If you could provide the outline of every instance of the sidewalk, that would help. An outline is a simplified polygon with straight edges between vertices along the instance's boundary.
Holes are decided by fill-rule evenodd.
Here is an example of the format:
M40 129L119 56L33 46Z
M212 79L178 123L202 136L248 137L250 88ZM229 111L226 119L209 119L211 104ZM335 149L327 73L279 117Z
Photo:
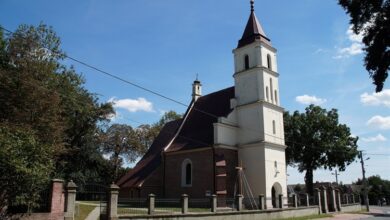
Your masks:
M333 213L334 217L327 218L323 218L320 220L336 220L334 219L343 220L352 220L365 219L369 219L373 218L375 214L385 214L383 210L378 209L374 208L371 208L369 213L358 213L354 214L350 213L344 213L334 214Z

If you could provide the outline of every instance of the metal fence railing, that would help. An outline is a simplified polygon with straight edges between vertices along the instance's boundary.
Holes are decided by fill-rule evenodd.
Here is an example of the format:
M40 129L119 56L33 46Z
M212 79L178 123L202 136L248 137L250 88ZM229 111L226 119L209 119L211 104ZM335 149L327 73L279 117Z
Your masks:
M118 210L117 208L118 215L144 215L148 214L147 198L119 198L118 203Z
M155 199L155 203L154 212L156 214L177 214L181 213L181 199L159 198L157 199Z
M191 213L197 213L206 212L210 212L211 208L211 199L209 198L189 198L188 203L188 212Z

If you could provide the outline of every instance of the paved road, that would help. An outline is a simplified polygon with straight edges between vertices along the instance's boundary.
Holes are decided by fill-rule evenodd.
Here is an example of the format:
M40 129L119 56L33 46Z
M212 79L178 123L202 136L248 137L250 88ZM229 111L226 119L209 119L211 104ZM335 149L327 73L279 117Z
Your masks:
M383 207L375 206L370 206L370 213L373 215L364 219L367 220L380 220L385 219L389 220L390 218L390 206L381 206Z
M321 220L390 220L390 206L383 207L375 206L370 206L370 213L365 214L338 214L331 218L324 218Z

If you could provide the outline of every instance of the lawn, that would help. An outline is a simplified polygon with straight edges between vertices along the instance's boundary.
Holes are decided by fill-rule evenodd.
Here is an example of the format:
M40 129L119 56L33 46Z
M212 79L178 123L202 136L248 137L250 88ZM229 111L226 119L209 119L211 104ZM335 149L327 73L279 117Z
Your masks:
M77 204L76 209L76 211L75 220L85 220L89 213L93 211L92 210L96 208L98 206L91 204L92 205L82 204Z

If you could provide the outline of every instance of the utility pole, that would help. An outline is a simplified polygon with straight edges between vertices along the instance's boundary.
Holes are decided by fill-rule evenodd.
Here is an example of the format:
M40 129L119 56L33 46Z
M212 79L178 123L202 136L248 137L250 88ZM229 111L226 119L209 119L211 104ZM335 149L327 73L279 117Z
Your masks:
M365 172L364 160L362 151L359 151L359 155L360 155L362 171L363 179L364 198L364 202L366 206L367 212L369 212L369 208L368 191L368 186L367 181L365 175L366 170Z
M330 174L335 175L336 179L336 185L338 185L338 175L340 175L337 171L337 169L335 169L335 172Z

